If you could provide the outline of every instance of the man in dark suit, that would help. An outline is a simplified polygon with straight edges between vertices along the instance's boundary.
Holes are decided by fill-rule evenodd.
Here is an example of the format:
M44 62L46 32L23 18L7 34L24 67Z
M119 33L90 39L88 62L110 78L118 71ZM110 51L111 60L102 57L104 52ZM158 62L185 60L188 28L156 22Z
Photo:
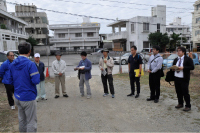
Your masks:
M183 97L186 103L185 108L184 107L183 111L190 111L191 109L190 99L189 90L190 72L192 70L194 70L194 64L192 59L186 55L186 49L184 47L180 47L177 49L177 53L179 57L174 60L173 65L175 65L179 68L176 70L172 70L174 71L175 81L175 87L178 99L178 105L174 107L178 109L181 108L183 108L184 104Z

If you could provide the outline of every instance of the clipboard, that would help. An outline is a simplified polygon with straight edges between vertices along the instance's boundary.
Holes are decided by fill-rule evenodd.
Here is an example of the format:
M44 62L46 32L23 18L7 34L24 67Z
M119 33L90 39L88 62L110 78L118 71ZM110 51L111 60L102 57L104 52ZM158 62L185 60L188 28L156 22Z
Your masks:
M138 77L140 70L141 69L136 69L134 70L135 74L135 77ZM144 76L144 72L142 68L141 72L141 76Z

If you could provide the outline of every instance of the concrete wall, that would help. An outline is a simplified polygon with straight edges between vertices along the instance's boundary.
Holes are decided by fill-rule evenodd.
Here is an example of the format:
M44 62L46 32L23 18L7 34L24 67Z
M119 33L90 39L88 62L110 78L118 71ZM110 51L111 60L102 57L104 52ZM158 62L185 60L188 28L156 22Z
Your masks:
M50 47L48 46L34 46L34 54L37 53L38 53L42 56L50 55Z

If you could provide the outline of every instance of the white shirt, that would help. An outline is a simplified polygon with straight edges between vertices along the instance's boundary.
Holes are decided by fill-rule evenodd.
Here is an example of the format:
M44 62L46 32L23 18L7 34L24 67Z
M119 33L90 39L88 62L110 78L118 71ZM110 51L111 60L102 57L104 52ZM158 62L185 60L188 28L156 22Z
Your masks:
M178 57L178 62L177 60L176 66L180 67L183 67L184 57L186 56L183 55L182 57ZM182 78L184 78L183 70L182 70L178 73L179 72L175 71L175 77ZM181 65L179 66L180 60L181 58Z

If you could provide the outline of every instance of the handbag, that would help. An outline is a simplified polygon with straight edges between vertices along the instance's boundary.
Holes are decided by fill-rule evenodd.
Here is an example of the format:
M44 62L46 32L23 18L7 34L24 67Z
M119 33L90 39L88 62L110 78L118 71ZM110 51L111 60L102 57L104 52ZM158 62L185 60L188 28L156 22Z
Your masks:
M174 71L171 71L171 70L167 72L165 80L167 83L168 81L170 85L175 86L171 84L171 81L175 81Z

